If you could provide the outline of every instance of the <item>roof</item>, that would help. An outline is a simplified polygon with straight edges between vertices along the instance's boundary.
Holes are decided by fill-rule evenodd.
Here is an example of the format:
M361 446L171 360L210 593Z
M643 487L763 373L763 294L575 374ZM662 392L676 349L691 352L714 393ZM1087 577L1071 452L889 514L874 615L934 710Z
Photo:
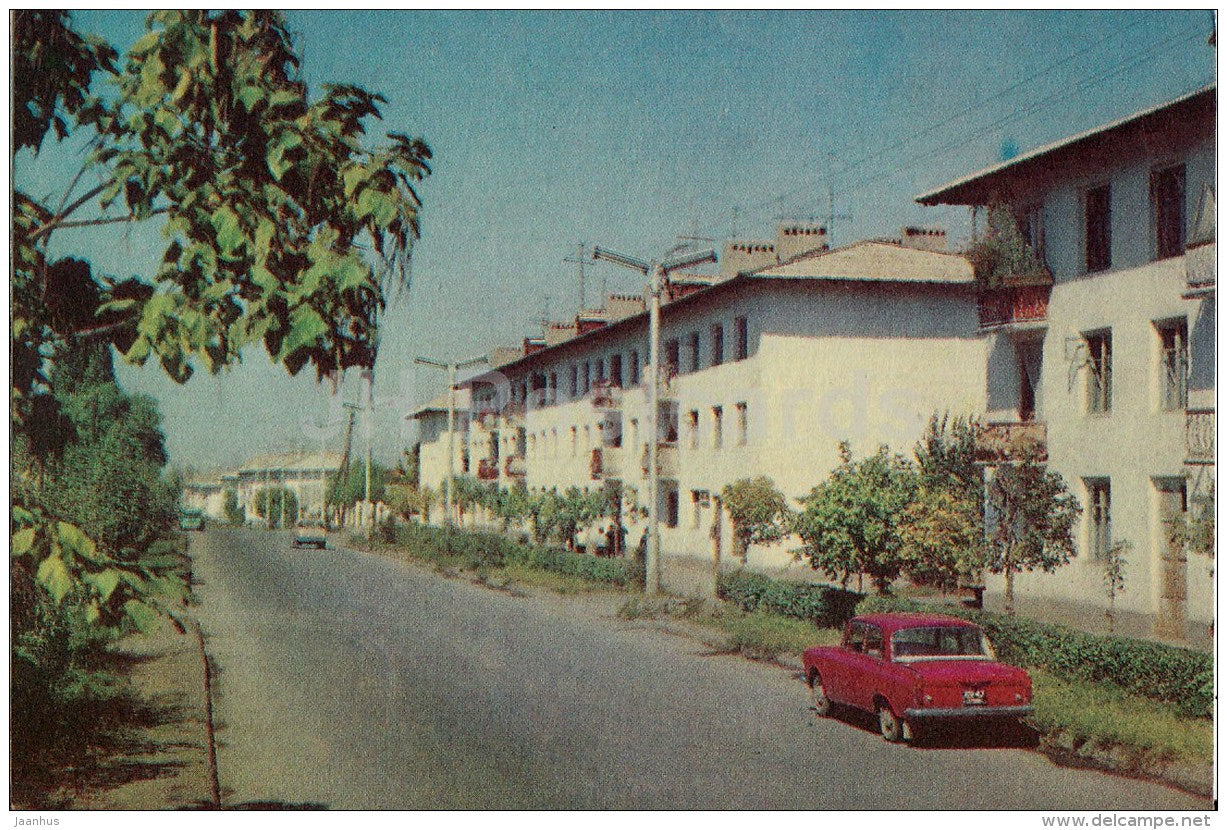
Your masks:
M925 250L877 240L866 240L830 250L811 252L782 264L762 269L753 274L758 278L923 283L974 284L974 270L969 260L960 255Z
M1168 119L1181 123L1201 108L1214 108L1216 101L1216 83L1210 85L1166 102L1146 108L1127 116L1044 145L960 178L915 197L916 201L925 205L948 204L985 204L988 198L987 187L1005 177L1023 176L1039 165L1081 152L1103 142L1120 140L1132 131L1150 128Z
M409 411L403 418L408 419L415 419L433 413L446 413L448 409L448 394L444 393ZM469 390L459 387L456 392L455 406L457 413L469 408ZM511 361L498 366L499 370L518 361Z
M297 451L288 453L271 453L254 456L240 467L239 473L248 473L266 470L334 470L340 468L342 457L340 453L324 451L326 452Z
M855 620L866 622L879 627L887 634L902 629L933 626L934 625L966 627L979 627L967 620L943 614L912 612L910 613L879 613L856 616Z
M708 285L702 285L664 306L666 313L707 298L712 298L759 283L846 282L857 283L974 285L974 273L970 261L961 255L928 251L877 240L866 240L831 250L818 249L803 253L785 262L754 271L742 272L731 278ZM646 310L611 322L604 326L538 350L499 367L497 373L506 373L538 360L547 359L560 350L629 328L646 324L650 312ZM470 378L468 382L481 380L496 373L483 373Z

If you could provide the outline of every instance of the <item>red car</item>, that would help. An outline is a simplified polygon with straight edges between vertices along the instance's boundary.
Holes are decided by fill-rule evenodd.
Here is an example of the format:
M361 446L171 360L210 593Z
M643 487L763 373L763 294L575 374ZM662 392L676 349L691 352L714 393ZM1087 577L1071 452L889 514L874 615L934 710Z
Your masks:
M944 615L883 613L858 616L847 622L841 646L812 648L803 653L804 669L819 716L828 716L836 705L845 705L877 714L882 736L892 742L911 740L919 724L941 720L1016 718L1032 712L1032 682L1025 670L997 662L991 645L983 630L972 622Z

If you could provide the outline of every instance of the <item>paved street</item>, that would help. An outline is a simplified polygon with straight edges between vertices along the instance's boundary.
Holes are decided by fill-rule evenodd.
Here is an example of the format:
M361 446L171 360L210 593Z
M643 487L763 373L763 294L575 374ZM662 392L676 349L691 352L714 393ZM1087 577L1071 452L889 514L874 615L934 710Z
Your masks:
M203 625L218 668L219 769L226 803L276 802L346 808L1020 808L1141 809L1205 807L1204 801L1159 785L1057 767L1040 754L1020 749L959 749L898 747L851 723L815 720L803 685L788 672L727 656L712 656L698 643L633 624L581 615L571 605L496 592L368 554L333 548L324 552L291 549L286 534L216 528L193 538Z

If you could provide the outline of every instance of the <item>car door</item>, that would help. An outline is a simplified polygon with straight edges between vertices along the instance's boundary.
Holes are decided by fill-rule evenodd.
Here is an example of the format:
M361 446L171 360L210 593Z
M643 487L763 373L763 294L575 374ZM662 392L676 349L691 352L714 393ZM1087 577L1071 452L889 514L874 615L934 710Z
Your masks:
M849 655L849 681L845 698L847 703L868 711L872 711L875 692L880 688L884 680L885 652L883 632L878 626L868 623L860 623L863 627L861 649Z
M841 648L831 651L829 658L821 668L825 692L830 699L843 703L847 702L848 690L850 682L850 663L863 648L864 633L862 624L857 621L851 621L846 624Z

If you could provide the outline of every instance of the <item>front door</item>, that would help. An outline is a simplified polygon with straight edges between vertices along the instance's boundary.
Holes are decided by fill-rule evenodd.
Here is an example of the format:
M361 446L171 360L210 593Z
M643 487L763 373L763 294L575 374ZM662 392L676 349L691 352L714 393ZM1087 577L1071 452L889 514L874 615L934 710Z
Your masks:
M1185 521L1187 510L1187 488L1185 479L1155 479L1158 501L1158 512L1160 539L1161 568L1159 586L1160 593L1156 632L1158 636L1183 640L1187 635L1187 554L1183 545L1173 539L1173 529Z

